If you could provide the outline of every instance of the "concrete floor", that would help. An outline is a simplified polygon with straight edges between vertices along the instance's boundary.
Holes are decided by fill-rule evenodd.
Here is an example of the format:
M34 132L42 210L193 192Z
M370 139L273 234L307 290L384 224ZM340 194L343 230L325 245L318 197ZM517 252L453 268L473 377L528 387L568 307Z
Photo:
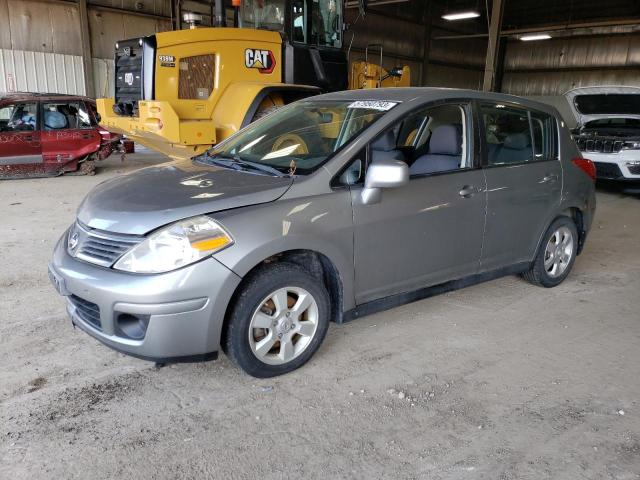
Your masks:
M73 219L76 207L92 186L116 174L156 161L153 155L136 155L123 164L117 159L107 160L95 177L71 177L0 182L1 256L0 280L0 479L149 478L282 479L286 478L429 479L640 479L640 199L613 191L599 191L596 226L568 281L553 290L538 289L513 276L369 316L343 326L332 325L323 347L307 366L289 375L271 380L257 380L240 373L224 356L212 363L174 365L156 370L152 364L117 354L70 326L62 302L48 282L45 268L55 241Z

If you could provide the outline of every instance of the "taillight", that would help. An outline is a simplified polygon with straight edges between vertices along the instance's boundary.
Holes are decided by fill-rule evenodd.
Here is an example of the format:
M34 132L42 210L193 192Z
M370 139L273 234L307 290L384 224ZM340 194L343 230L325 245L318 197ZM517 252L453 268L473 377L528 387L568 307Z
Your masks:
M572 160L573 164L575 165L583 171L594 181L596 180L596 168L594 162L588 159L577 157Z
M113 135L109 131L101 129L99 129L98 132L100 135L103 141L110 141L113 137Z

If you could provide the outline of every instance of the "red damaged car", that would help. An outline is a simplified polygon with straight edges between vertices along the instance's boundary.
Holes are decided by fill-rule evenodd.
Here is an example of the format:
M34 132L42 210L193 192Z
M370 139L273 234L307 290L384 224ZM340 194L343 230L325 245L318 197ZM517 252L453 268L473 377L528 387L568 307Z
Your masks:
M100 120L93 100L86 97L56 94L18 93L0 95L0 178L11 178L49 176L55 176L71 172L91 175L95 173L95 161L107 158L120 144L120 137L105 130L97 124Z

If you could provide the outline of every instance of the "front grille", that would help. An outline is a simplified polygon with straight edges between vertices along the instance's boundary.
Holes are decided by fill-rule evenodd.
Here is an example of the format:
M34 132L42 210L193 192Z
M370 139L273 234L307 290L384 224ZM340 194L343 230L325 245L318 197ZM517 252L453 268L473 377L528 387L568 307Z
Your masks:
M139 100L154 100L154 77L156 42L155 35L147 37L118 41L114 60L115 70L115 97L114 112L121 115L137 115Z
M597 178L606 179L616 179L622 177L622 173L620 169L617 164L599 162L595 162Z
M84 321L101 330L102 329L100 317L100 310L98 305L71 294L69 299L76 309L76 314Z
M139 243L144 238L137 236L118 234L92 229L77 222L75 228L78 233L78 241L72 255L79 259L92 263L107 267L111 267L121 256L131 248Z
M617 153L621 151L624 145L624 142L619 140L598 138L577 138L576 140L579 150L586 152L613 153Z
M640 165L628 165L628 168L631 174L634 175L640 175Z

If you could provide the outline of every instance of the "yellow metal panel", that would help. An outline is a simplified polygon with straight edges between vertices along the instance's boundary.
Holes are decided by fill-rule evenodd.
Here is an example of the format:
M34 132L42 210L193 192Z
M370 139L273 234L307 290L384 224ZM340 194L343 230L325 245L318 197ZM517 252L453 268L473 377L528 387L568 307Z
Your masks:
M239 130L250 107L257 95L264 89L270 87L282 87L283 85L278 83L268 84L244 82L237 82L228 86L215 107L213 114L213 122L216 126L216 134L218 138L223 139L233 134Z
M204 28L199 29L157 33L158 52L158 57L163 55L175 57L175 62L162 62L156 59L155 98L171 103L179 118L192 120L201 119L210 119L214 109L222 95L229 86L237 82L276 83L282 80L281 38L278 33L249 29ZM181 70L181 58L212 53L216 55L214 87L209 99L204 100L188 100L178 99L178 80ZM272 73L261 73L257 68L248 68L245 64L245 54L247 49L266 50L271 51L276 62Z

